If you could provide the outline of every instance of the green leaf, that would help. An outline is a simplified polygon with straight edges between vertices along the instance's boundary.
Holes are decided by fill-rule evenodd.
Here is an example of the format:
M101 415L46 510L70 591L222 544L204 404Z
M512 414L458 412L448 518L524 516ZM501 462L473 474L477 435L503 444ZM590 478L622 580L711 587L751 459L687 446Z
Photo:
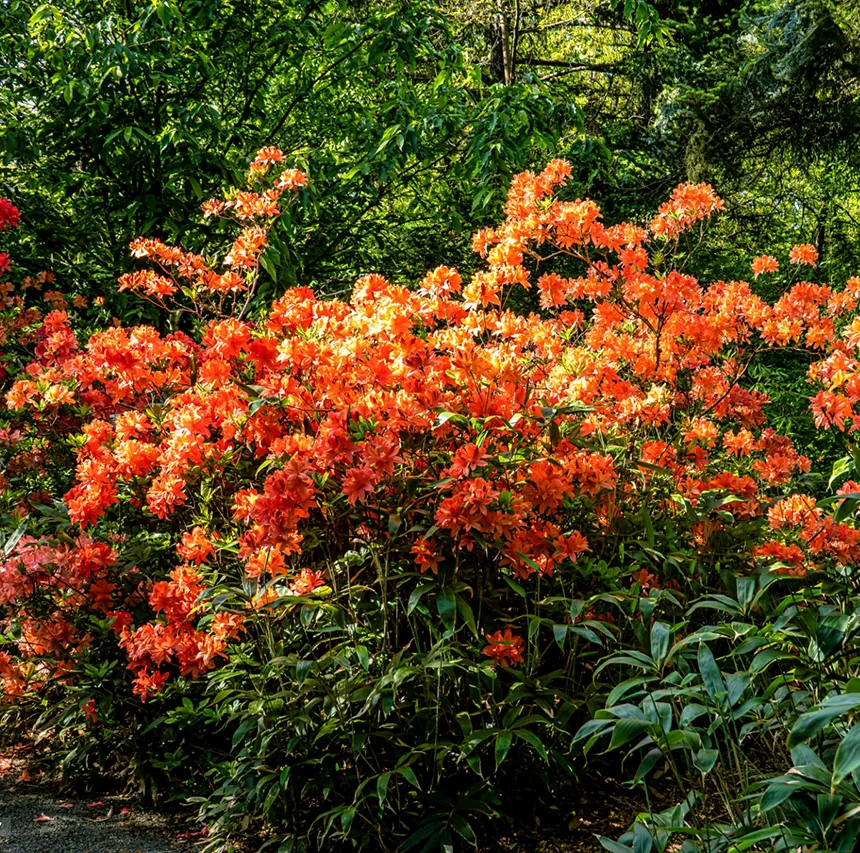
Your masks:
M449 587L444 587L437 594L437 610L441 620L448 634L453 633L456 620L457 605L455 592Z
M668 626L660 622L655 622L652 627L650 635L651 657L659 664L666 658L668 651L670 634Z
M844 499L839 502L833 516L834 523L841 523L856 514L860 500L860 494L852 493L844 496Z
M609 750L622 746L640 735L656 724L649 720L625 718L618 721L615 726L609 746Z
M355 816L355 808L346 808L341 814L341 829L344 834L348 833Z
M248 408L248 413L249 417L255 415L268 401L264 398L258 398L250 401Z
M365 671L369 671L370 665L369 653L367 647L360 643L356 648L356 652L361 666Z
M252 718L245 718L234 733L232 739L233 746L235 747L239 744L254 725L256 721Z
M651 471L669 476L674 475L671 469L656 465L652 463L645 462L644 460L640 460L636 463L637 467L644 468Z
M479 635L472 609L468 602L461 596L457 594L456 599L457 609L461 617L472 633L477 638Z
M472 725L471 718L468 712L462 711L456 714L456 719L462 731L464 738L468 738L472 732Z
M296 666L296 672L297 682L300 687L303 684L312 666L312 661L308 660L299 661Z
M788 652L785 652L774 649L765 649L756 654L752 661L750 668L750 674L754 675L762 671L775 661L792 659L796 660L796 656Z
M618 842L600 835L598 839L603 847L611 853L633 853L633 849Z
M421 584L414 589L410 595L407 607L407 615L410 615L415 609L424 593L436 587L436 584L430 583L424 583L426 584Z
M791 759L795 767L805 766L808 765L823 770L827 770L827 767L818 755L806 744L798 744L791 749Z
M854 466L854 462L852 457L846 456L835 461L833 465L831 475L828 481L828 488L832 488L837 481L844 481Z
M513 731L505 730L498 734L495 741L495 755L496 769L498 769L505 759L510 749L513 739Z
M633 778L634 785L643 781L654 767L661 759L663 755L661 748L654 748L648 751L640 763Z
M803 789L804 785L804 780L798 777L796 780L788 780L776 782L769 785L759 802L759 808L762 813L772 810L782 803L796 792Z
M522 560L530 567L539 575L541 574L541 568L534 560L519 552L515 552L517 556Z
M450 816L449 823L452 828L463 838L469 842L474 842L475 838L474 833L470 825L462 815L458 814L454 814ZM443 844L443 853L453 853L453 845Z
M516 593L522 597L527 597L526 590L522 586L506 575L502 576L508 586Z
M4 552L4 556L8 557L12 552L24 534L27 528L27 518L25 517L23 521L6 541L3 548Z
M748 577L738 577L736 583L738 600L743 610L745 610L752 603L756 589L756 579Z
M650 515L644 503L643 503L641 512L642 514L642 520L646 537L646 541L649 548L653 549L655 546L655 533Z
M703 748L693 755L693 764L704 774L709 773L714 767L719 756L719 751L715 749L707 749Z
M707 644L701 643L699 647L698 656L699 669L706 689L710 697L721 704L726 692L725 685L715 659Z
M785 835L785 825L780 825L763 828L746 834L742 836L728 849L727 853L742 853L762 841L776 837Z
M653 840L651 834L643 824L638 821L633 825L633 849L634 853L651 853L653 845Z
M417 778L411 767L407 766L403 766L396 768L396 772L401 775L411 783L416 789L420 790L420 786Z
M609 719L594 719L588 721L582 725L575 735L572 742L576 743L589 737L613 724L613 720Z
M860 694L844 694L830 698L822 703L818 709L804 714L797 721L789 734L788 741L789 748L809 740L817 734L839 716L852 711L860 705Z
M855 723L838 746L834 762L832 787L834 788L844 779L860 766L860 725Z
M548 756L545 748L543 744L535 733L525 729L517 729L515 732L516 736L524 740L532 746L538 753L544 761L548 761Z
M386 800L388 786L391 774L391 772L385 772L380 775L377 780L376 792L380 805Z

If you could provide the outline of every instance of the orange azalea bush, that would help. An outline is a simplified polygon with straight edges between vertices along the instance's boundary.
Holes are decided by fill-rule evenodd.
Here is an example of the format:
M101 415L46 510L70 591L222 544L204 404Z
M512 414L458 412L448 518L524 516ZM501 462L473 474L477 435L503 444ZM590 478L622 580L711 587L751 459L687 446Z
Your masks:
M62 498L59 531L33 518L33 532L8 541L0 572L0 602L9 632L0 660L0 685L12 700L54 684L74 685L80 661L109 646L122 656L129 702L149 703L172 685L207 674L224 697L286 660L301 696L312 666L320 684L330 663L331 691L294 730L332 733L345 703L356 702L354 714L402 715L403 731L418 723L392 670L408 653L425 655L401 679L429 678L430 695L447 687L446 720L484 689L515 714L492 730L496 768L505 759L517 714L559 726L552 754L564 762L564 724L553 708L585 683L568 655L588 657L614 629L610 589L671 601L754 566L786 576L853 564L860 556L860 535L852 523L836 520L793 485L811 464L766 423L767 395L745 383L756 354L774 347L802 347L821 354L809 370L813 413L819 427L853 431L860 423L860 335L851 314L860 298L860 278L840 290L803 281L768 305L743 281L700 283L686 269L688 239L722 206L709 185L682 185L647 224L606 225L595 202L562 198L570 167L560 160L513 180L502 224L476 233L473 246L487 264L469 279L442 265L411 290L373 274L358 280L348 300L318 298L308 287L294 287L266 306L255 297L261 258L281 211L307 182L276 149L263 149L251 165L248 188L204 204L204 213L236 222L240 232L223 258L204 257L148 238L133 242L132 252L149 265L120 278L120 287L186 317L185 332L116 325L79 340L66 310L50 311L39 328L31 362L5 394L10 417L25 415L37 435L65 435L74 452L74 476ZM393 777L418 790L418 771L440 779L445 762L460 760L479 776L488 772L470 723L460 755L428 757L389 742L375 754L378 808ZM360 760L342 755L326 771L364 791ZM815 248L801 245L791 252L790 264L815 266ZM347 833L358 805L325 813ZM753 261L754 276L778 271L777 260L766 255ZM516 292L533 302L530 314L509 307ZM272 735L259 735L258 748L271 765ZM522 746L546 755L530 731ZM512 679L511 693L499 696L501 678ZM443 640L458 657L437 657ZM469 674L466 687L455 680L453 669Z

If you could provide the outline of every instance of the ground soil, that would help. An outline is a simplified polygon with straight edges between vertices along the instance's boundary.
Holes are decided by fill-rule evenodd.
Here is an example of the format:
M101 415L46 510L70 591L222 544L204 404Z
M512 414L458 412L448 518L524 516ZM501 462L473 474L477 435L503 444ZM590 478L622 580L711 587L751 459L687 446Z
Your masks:
M198 828L185 814L157 815L139 808L134 802L122 797L102 795L85 798L66 795L57 785L43 780L38 774L31 772L25 759L13 753L0 754L0 853L194 853L201 845L202 839Z
M597 853L604 850L596 836L603 836L616 840L628 830L639 813L646 811L647 805L641 789L632 790L622 785L617 779L603 775L576 785L553 806L535 819L533 827L519 829L515 832L502 836L491 845L479 847L481 853ZM677 799L677 792L669 786L664 790L652 790L652 805L660 809L673 805Z

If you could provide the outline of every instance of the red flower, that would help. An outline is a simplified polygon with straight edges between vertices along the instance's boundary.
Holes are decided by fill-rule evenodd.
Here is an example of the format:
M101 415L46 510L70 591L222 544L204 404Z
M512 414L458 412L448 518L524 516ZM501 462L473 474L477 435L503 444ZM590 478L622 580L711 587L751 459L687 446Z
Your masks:
M94 699L92 697L81 707L88 721L94 725L98 723L98 715Z
M18 226L20 221L20 212L7 198L0 198L0 230L10 229Z

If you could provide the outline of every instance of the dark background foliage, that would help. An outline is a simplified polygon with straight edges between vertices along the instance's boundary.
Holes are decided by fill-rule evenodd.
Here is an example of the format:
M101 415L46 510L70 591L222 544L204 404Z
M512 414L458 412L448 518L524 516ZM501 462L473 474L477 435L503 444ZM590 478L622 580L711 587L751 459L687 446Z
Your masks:
M611 218L643 216L681 180L709 180L727 201L728 213L701 273L733 266L745 275L748 255L809 240L818 246L824 269L841 278L857 268L857 159L853 138L858 109L857 4L815 1L788 2L612 3L421 0L406 3L275 0L241 3L208 0L117 2L9 0L0 19L0 128L3 164L0 188L23 209L30 258L93 294L112 294L114 280L131 265L125 246L137 234L189 240L199 201L235 180L255 149L276 144L310 172L313 182L296 222L284 223L267 259L275 290L299 281L332 292L346 290L357 274L375 270L411 283L437 262L472 264L468 235L498 215L507 180L513 172L561 155L575 162L574 192L594 195ZM123 300L116 310L135 310Z

